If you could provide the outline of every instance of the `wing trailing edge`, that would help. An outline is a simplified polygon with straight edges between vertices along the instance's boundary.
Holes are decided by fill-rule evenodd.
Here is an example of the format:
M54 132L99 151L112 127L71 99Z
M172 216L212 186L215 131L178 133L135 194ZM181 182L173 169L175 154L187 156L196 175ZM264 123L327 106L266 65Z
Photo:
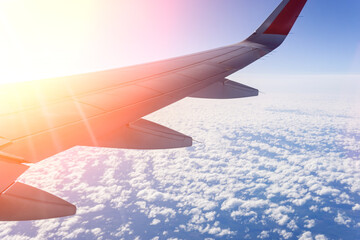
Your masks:
M223 80L217 82L189 96L191 97L198 98L221 99L246 98L245 97L259 96L258 95L259 91L256 89L227 79L223 79Z
M36 220L54 218L62 217L76 214L76 207L73 205L51 194L41 190L16 181L6 190L0 194L0 221L17 221Z
M29 166L19 163L17 159L14 160L11 156L4 156L0 154L0 221L14 221L35 220L68 216L75 214L76 210L75 206L49 193L21 183L16 181L17 178L27 170Z
M101 147L119 148L136 149L166 149L175 148L188 147L192 145L192 138L176 131L163 126L153 122L144 119L140 119L135 122L121 128L116 132L103 138L98 139L97 144Z
M1 157L0 160L0 195L3 192L13 184L18 177L26 171L29 167L25 165L17 163L12 163L5 161L1 161ZM0 210L0 214L1 216L1 212Z

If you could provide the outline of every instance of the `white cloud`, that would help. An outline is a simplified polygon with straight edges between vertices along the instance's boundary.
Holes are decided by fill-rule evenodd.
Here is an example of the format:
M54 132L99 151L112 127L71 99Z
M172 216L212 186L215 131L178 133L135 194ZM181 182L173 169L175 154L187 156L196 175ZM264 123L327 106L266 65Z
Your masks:
M112 234L112 236L117 238L126 236L128 234L133 234L133 230L131 230L131 224L132 226L131 222L127 222L129 223L126 223L117 228Z
M145 200L149 202L162 201L166 200L168 198L167 194L162 193L157 191L153 189L144 189L140 191L139 191L137 195L137 197L138 197Z
M170 208L164 207L150 206L149 209L150 210L148 216L150 218L154 218L159 216L159 215L163 216L167 218L174 218L176 215L176 211Z
M294 211L291 207L283 206L278 206L274 204L272 207L264 211L267 214L273 219L281 226L285 225L289 220L290 219L287 213L293 213Z
M232 198L225 200L221 207L222 210L227 210L232 209L241 205L244 201L240 199Z
M309 228L313 228L315 225L315 220L313 219L309 220L305 220L304 223L305 221L304 227Z
M299 228L298 227L296 224L295 220L294 219L290 221L287 225L288 228L294 231Z
M337 215L334 219L334 221L340 225L347 225L345 226L349 227L349 224L352 222L350 218L345 215L345 213L340 213L342 212L338 211Z
M312 233L308 231L304 232L301 236L299 236L298 240L313 240Z
M328 239L325 235L321 234L319 234L315 236L315 240L328 240Z
M269 238L269 234L268 231L263 231L256 237L259 239L264 239Z
M193 148L172 150L146 151L103 149L77 147L43 162L31 169L21 180L65 198L78 206L78 216L44 222L0 224L0 236L51 236L55 238L84 238L94 226L99 227L104 238L149 239L156 237L159 233L166 232L166 238L192 234L206 235L212 238L269 238L283 238L322 239L325 235L310 233L309 229L321 229L324 225L318 218L335 220L325 224L351 230L360 219L356 214L350 214L342 209L344 204L354 212L360 209L356 201L360 191L360 168L356 164L360 151L360 122L354 105L328 98L304 100L304 96L281 96L274 100L272 95L252 99L220 101L186 100L149 117L151 119L189 135L201 143L194 142ZM245 227L257 230L245 232ZM29 225L33 226L26 230L20 230ZM140 219L143 227L137 226Z
M355 204L352 208L352 210L357 211L355 210L360 210L360 204Z
M286 239L290 239L293 235L293 233L289 232L288 232L285 230L275 229L274 232L277 232L282 238Z
M96 236L99 237L100 236L102 231L101 230L100 228L95 228L90 231Z
M160 223L161 221L158 219L154 218L150 224L151 225L156 225Z

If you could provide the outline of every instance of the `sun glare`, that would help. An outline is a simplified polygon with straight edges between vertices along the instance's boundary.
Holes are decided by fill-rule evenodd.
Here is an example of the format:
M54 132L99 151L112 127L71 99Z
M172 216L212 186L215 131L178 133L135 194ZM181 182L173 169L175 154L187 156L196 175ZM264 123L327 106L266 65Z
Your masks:
M189 34L183 34L186 24L183 17L189 4L185 5L180 1L157 0L155 5L152 1L142 0L121 1L115 0L102 1L94 0L67 0L61 1L39 0L0 0L0 83L6 83L57 77L102 70L148 62L182 55L184 51L191 52L182 42L189 42Z
M80 51L78 47L86 45L86 40L90 34L96 22L96 16L95 12L98 2L90 0L64 1L32 0L33 1L19 0L0 0L0 65L0 83L4 83L24 81L50 77L64 74L64 68L67 71L77 71L69 66L65 66L70 54L73 55Z

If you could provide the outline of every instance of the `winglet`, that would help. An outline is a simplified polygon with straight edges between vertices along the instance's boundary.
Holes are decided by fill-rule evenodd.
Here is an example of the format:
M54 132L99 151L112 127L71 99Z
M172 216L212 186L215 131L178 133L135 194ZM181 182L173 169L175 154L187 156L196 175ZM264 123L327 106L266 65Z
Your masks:
M271 21L269 26L264 32L264 34L271 34L288 35L288 34L293 26L304 6L307 1L308 0L290 0L286 1L283 1L282 4L285 4L280 13L276 15L275 20Z
M267 46L272 49L274 49L280 45L285 39L291 30L299 15L308 0L283 0L279 5L260 27L257 29L255 33L250 36L247 40L248 41L259 43Z

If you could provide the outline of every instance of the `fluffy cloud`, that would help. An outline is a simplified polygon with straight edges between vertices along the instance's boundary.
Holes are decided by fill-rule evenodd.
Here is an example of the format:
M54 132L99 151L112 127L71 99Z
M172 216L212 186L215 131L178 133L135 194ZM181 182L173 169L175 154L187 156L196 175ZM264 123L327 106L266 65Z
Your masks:
M265 239L327 239L327 234L345 239L355 239L359 232L359 222L360 168L359 163L360 143L360 121L356 107L347 99L336 101L330 97L313 98L305 100L303 96L265 96L255 98L229 101L185 100L149 116L150 119L194 137L194 146L186 149L143 151L77 147L37 164L22 177L22 181L65 198L78 206L78 214L72 217L27 223L0 223L0 238L16 239L75 238L89 239L94 238L113 239L181 239L185 238L231 239L254 238Z

